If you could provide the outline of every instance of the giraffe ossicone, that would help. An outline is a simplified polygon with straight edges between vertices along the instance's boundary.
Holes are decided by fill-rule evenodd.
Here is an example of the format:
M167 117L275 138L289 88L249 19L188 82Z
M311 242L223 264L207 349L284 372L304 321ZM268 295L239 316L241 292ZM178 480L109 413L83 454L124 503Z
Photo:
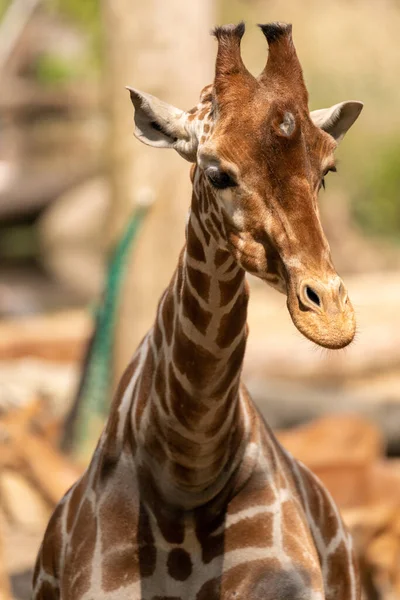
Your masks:
M289 25L276 23L260 26L269 44L268 61L257 79L245 68L239 48L245 25L217 27L214 33L218 42L214 83L203 90L198 106L186 112L130 87L137 138L148 145L174 149L192 164L193 192L185 245L170 284L160 301L153 327L141 343L123 377L93 459L83 477L65 495L51 518L38 556L34 578L33 599L186 600L246 599L251 600L360 600L360 590L351 539L329 494L310 472L283 449L260 416L240 379L246 343L248 291L245 275L250 272L287 295L288 308L295 326L312 341L329 348L342 348L353 340L355 327L354 313L344 285L334 269L318 213L317 194L328 171L335 170L334 149L361 112L362 103L351 101L309 114L307 93Z

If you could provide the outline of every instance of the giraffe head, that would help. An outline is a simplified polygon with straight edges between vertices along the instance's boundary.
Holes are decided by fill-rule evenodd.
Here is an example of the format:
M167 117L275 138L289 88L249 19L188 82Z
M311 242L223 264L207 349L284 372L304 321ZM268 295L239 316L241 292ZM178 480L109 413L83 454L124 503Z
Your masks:
M307 338L326 348L342 348L353 340L355 332L355 315L345 287L334 268L328 244L320 222L317 195L327 173L335 170L334 152L338 143L360 114L362 102L343 102L326 109L309 112L307 93L300 64L293 44L290 25L275 23L260 26L269 44L268 60L260 76L256 78L247 70L241 58L240 43L245 29L242 23L215 28L214 34L219 42L214 83L203 90L198 107L188 112L183 112L147 94L130 89L135 111L136 136L142 141L153 146L174 148L189 161L196 163L195 180L195 197L202 199L195 208L203 223L222 246L230 251L243 269L259 277L287 295L287 305L294 324Z

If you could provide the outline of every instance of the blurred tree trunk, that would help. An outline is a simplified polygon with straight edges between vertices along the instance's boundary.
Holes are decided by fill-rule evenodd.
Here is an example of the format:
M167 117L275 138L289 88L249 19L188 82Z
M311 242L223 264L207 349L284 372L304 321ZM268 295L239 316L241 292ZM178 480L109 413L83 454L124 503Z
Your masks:
M184 240L185 215L189 207L190 193L189 164L173 151L163 151L140 144L133 136L133 108L124 86L129 84L157 96L184 110L197 104L201 88L212 80L214 47L209 32L214 23L213 8L215 3L211 0L149 0L145 2L137 0L104 0L103 9L106 37L108 108L110 112L109 153L113 202L109 219L107 234L111 245L119 238L137 202L154 201L154 205L133 247L121 296L114 352L114 382L117 382L140 340L152 323L159 297L171 276Z

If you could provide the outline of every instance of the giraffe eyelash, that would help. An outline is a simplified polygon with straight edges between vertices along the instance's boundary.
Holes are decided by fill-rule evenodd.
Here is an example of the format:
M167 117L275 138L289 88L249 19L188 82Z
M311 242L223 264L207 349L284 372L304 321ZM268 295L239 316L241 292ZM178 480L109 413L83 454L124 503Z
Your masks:
M325 191L326 187L325 180L326 175L330 172L337 172L337 168L336 165L333 165L325 170L321 179L321 186Z
M225 189L231 187L236 187L237 183L234 180L231 175L214 167L209 167L205 172L208 179L213 187L217 189Z

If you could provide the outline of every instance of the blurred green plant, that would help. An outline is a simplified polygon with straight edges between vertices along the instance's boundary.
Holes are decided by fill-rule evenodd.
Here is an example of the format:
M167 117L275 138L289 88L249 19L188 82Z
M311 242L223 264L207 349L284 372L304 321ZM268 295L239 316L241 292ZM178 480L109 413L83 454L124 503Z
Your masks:
M358 182L357 191L354 196L352 206L354 217L366 232L372 235L389 237L400 244L400 140L396 138L387 142L374 156L373 162L368 161L368 167L363 169L362 176Z
M97 32L100 24L100 5L99 0L47 0L50 7L62 13L82 26L87 30L88 29L94 32Z
M50 54L43 54L37 59L34 70L36 80L43 85L61 85L67 83L76 79L79 74L79 70L68 61L58 56Z
M29 258L37 254L38 246L37 231L29 225L20 225L10 226L6 224L0 227L0 255L2 260L9 259L16 260L14 259Z
M48 7L58 13L75 23L79 27L88 35L90 44L90 63L88 66L93 68L98 72L101 67L101 62L103 58L102 45L102 35L101 8L99 0L46 0Z
M0 0L0 19L2 18L6 10L7 9L10 2L10 0Z

